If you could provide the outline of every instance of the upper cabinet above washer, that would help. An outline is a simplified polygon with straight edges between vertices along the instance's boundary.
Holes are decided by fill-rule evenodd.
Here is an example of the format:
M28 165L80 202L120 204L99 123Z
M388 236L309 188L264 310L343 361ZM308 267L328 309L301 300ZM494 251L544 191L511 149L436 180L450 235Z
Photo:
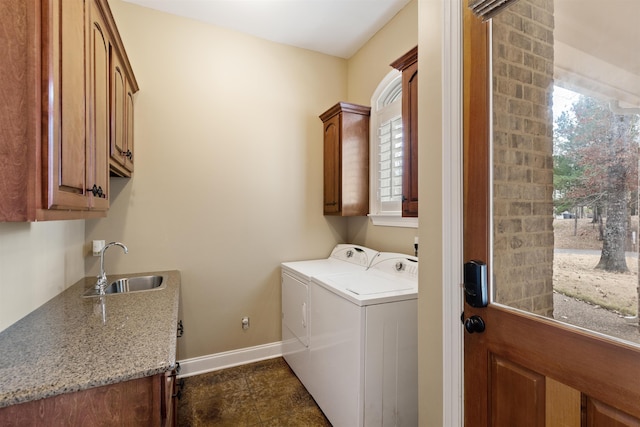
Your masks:
M366 216L369 208L369 129L370 107L340 102L319 116L323 123L324 147L324 215L351 216Z
M132 97L138 87L108 4L106 0L3 0L3 12L0 16L0 43L6 50L5 61L0 61L0 91L4 94L0 99L0 221L29 221L96 218L105 216L109 206L109 175L130 176L133 169L125 160L123 168L116 167L110 147L116 135L126 135L118 140L128 160L132 160ZM122 108L112 104L115 89L113 69L116 63L125 83Z

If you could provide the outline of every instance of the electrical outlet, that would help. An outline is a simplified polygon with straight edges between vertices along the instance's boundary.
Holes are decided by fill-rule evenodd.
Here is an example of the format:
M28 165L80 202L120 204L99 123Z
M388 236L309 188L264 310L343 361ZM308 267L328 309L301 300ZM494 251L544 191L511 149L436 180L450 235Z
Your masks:
M242 329L244 330L248 330L250 326L250 320L248 316L246 316L242 318Z

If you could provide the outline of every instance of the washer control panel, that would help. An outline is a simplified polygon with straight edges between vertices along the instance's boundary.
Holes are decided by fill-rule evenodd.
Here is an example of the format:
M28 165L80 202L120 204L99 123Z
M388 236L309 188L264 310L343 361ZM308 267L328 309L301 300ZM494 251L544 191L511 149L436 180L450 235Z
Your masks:
M385 272L385 273L403 277L404 279L417 281L418 275L418 258L413 256L396 253L389 253L381 252L376 257L371 264L370 269L376 269Z
M332 258L359 265L368 268L372 261L378 253L378 252L372 249L355 245L340 244L335 247L330 256Z

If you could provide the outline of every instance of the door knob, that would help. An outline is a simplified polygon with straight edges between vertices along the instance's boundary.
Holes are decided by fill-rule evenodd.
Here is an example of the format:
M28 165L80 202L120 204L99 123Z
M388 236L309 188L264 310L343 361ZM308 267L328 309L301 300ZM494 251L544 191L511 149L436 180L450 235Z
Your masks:
M474 315L464 321L464 327L468 333L480 333L484 332L485 328L485 324L483 319L480 316Z

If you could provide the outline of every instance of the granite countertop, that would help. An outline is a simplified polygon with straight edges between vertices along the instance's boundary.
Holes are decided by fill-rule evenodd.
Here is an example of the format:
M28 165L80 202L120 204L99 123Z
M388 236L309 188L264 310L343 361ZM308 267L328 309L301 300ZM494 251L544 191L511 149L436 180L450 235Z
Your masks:
M161 271L107 276L110 281L120 278L153 274L165 276L166 288L150 291L104 296L106 320L103 324L102 307L99 297L81 298L84 290L93 286L96 280L94 276L84 278L0 333L0 407L153 375L174 369L176 362L176 339L178 316L180 280L180 271Z

